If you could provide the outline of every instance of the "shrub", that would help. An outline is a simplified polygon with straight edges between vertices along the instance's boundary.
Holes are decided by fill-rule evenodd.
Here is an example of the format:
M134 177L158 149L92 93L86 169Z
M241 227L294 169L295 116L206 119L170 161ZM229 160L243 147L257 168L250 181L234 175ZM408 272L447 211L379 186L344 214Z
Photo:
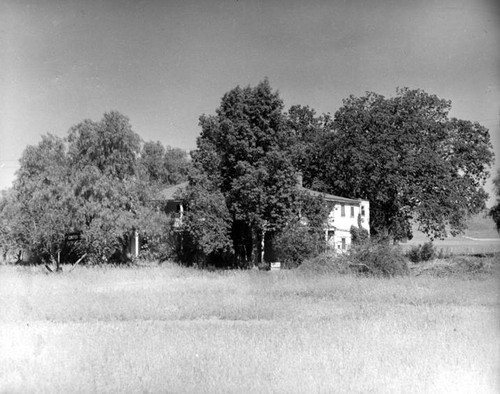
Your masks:
M351 267L356 268L370 275L391 277L398 275L405 275L409 273L409 270L406 259L401 249L401 248L388 244L382 243L367 243L356 247L352 248L349 254L349 259Z
M466 278L470 278L479 275L489 275L493 274L498 275L499 268L497 263L499 255L457 255L449 256L445 259L436 259L429 264L413 267L416 276L423 275L427 275L441 277L456 276Z
M492 271L492 262L496 260L494 259L484 257L474 256L453 256L450 260L450 262L454 267L455 272L470 274L477 274Z
M321 250L323 242L316 234L310 231L308 227L297 222L289 225L274 239L274 244L278 259L287 267L295 267L299 265L304 261L318 255Z
M427 242L422 245L414 246L408 251L407 255L410 260L415 263L424 261L428 261L436 256L436 251L434 246L432 242Z
M356 245L360 245L365 243L369 241L369 231L362 227L357 227L353 225L350 229L351 236L352 240L352 244Z
M435 255L435 250L434 246L432 242L428 242L423 244L421 249L420 254L421 261L428 261L432 259Z
M420 245L415 245L410 248L406 254L406 255L409 259L411 262L415 263L420 261Z
M143 237L139 257L141 260L148 261L153 261L164 262L176 257L177 246L179 242L180 235L175 233L171 227L170 229L166 229L162 235L155 235L157 234L150 235L146 233Z
M353 247L348 253L325 252L313 258L308 259L301 265L300 270L321 273L333 273L337 274L356 273L360 273L365 275L382 276L390 277L400 275L407 275L409 271L406 258L400 248L387 244L366 242L365 244Z
M324 252L316 256L306 260L300 265L299 270L306 272L322 273L345 274L352 272L349 262L348 256L344 254L340 254L333 251Z

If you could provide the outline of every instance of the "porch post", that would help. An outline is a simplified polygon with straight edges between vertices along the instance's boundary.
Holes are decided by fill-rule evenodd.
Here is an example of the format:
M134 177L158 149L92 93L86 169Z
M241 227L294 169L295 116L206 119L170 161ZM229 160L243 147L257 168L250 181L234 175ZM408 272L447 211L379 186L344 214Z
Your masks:
M134 256L137 257L138 257L139 251L139 232L136 230L134 230Z

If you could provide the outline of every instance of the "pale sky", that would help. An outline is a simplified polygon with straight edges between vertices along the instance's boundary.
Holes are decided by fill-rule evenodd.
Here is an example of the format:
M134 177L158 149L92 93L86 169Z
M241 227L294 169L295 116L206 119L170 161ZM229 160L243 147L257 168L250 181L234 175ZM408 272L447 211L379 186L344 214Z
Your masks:
M145 140L160 140L163 144L188 150L195 149L199 115L214 113L223 94L236 86L255 85L266 76L279 92L287 108L295 104L309 105L319 113L336 111L350 94L359 95L372 91L389 96L394 95L396 87L418 88L452 101L452 116L478 122L489 128L496 154L500 155L500 9L494 0L403 0L289 1L209 0L199 1L111 0L107 1L3 0L0 9L0 189L11 186L21 153L27 145L38 144L41 135L49 132L64 137L71 126L85 119L100 120L104 112L116 109L129 117L134 130ZM500 167L500 156L493 170ZM491 181L486 188L491 194Z

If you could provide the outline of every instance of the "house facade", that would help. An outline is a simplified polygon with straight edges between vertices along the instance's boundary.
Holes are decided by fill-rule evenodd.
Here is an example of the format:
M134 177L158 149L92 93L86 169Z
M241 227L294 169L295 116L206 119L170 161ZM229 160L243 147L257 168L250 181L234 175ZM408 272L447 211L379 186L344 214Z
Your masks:
M299 175L298 180L298 188L313 196L322 196L328 206L329 214L324 225L325 239L328 248L332 249L338 252L345 252L352 246L352 236L350 230L352 226L361 227L370 232L370 204L368 200L352 199L320 192L302 187L301 177Z
M330 212L326 223L325 236L326 242L329 247L342 252L348 250L352 243L351 227L361 227L370 232L369 219L369 201L365 200L355 200L329 195L325 195L325 199L330 207Z
M184 207L181 199L178 198L181 191L185 189L189 184L189 182L184 182L179 184L171 186L167 188L162 190L159 195L159 199L165 203L164 209L165 213L173 218L173 226L175 230L181 227L184 211Z
M368 200L352 199L320 192L302 187L302 178L299 174L297 177L297 188L315 197L320 196L324 199L328 207L329 214L324 224L325 240L327 247L338 252L345 252L351 247L352 243L351 226L361 227L370 232L370 204ZM180 191L184 189L188 186L188 181L180 184L171 186L161 191L158 199L164 203L164 209L165 213L173 218L173 225L174 229L178 229L182 224L184 209L182 202L178 197ZM131 236L130 249L131 255L137 255L139 250L139 235L136 233Z
M183 202L178 197L179 193L188 186L188 182L183 182L183 183L171 186L162 190L158 195L155 201L161 206L165 214L172 218L174 229L179 229L181 225L184 212ZM142 242L140 231L134 230L129 236L127 250L127 252L130 256L137 257L139 254Z

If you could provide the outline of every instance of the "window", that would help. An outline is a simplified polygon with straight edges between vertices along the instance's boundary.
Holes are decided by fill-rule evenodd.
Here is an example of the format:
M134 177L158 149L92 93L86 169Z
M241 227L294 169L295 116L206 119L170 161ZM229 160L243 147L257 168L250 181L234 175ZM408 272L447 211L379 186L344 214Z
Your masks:
M345 217L345 205L343 204L341 204L341 216L344 217Z
M361 216L364 217L365 215L365 207L363 206L361 206Z
M351 218L354 218L354 206L351 206L350 208Z
M341 249L344 250L346 249L346 238L341 238L341 241L342 245Z

